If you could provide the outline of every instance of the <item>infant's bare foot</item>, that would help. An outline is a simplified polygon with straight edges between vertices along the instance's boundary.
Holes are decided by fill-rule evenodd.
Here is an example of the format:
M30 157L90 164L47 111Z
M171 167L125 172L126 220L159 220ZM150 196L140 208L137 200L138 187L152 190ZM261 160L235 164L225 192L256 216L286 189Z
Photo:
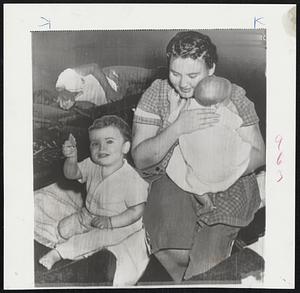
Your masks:
M60 260L61 260L61 257L57 251L58 250L52 249L51 251L46 254L42 257L40 258L39 263L41 264L49 270L51 269L54 264Z

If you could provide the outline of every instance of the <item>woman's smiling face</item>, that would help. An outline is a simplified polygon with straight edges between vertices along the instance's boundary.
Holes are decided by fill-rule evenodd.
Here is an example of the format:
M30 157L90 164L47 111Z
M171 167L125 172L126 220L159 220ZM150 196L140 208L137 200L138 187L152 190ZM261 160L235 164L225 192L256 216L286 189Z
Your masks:
M189 98L193 97L195 88L202 79L214 73L214 68L208 69L205 61L201 58L194 59L190 58L175 57L171 57L170 61L169 70L169 79L175 89L182 98Z

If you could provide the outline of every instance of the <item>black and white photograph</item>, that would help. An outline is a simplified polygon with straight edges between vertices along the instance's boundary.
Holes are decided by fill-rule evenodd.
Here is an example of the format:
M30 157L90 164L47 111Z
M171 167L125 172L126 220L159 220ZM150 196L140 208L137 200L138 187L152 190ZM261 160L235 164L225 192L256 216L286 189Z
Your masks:
M252 273L259 278L263 275L264 264L263 255L247 248L255 242L263 243L265 218L263 201L265 166L266 30L176 30L146 31L110 31L32 32L33 88L34 203L35 277L36 285L73 283L82 285L95 284L133 285L164 282L240 282L242 277Z
M266 229L269 191L266 187L268 172L278 184L287 179L283 163L285 159L282 149L287 139L279 131L270 143L267 116L267 64L269 31L262 25L263 20L256 17L254 28L208 28L201 26L152 29L114 29L30 30L31 77L31 147L32 169L31 222L33 250L32 254L33 288L88 288L174 286L218 286L233 287L245 284L263 288L266 277L268 248L266 241L271 230ZM276 176L267 161L267 149L276 147ZM50 21L43 16L44 24L50 26Z

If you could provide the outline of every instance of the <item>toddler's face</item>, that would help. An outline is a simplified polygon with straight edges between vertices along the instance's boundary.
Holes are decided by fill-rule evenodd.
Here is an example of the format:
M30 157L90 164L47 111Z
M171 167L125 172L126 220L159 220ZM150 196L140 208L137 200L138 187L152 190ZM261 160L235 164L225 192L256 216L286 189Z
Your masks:
M111 167L116 166L122 163L125 154L128 153L130 146L130 142L125 142L123 137L121 133L117 127L109 126L104 128L91 130L89 134L90 142L90 148L91 158L93 162L99 165L104 166L109 166Z
M207 77L200 82L195 89L195 93L194 96L197 102L202 105L205 106L209 106L217 104L222 102L226 99L230 97L231 89L231 84L227 79L214 76L209 76L211 77Z

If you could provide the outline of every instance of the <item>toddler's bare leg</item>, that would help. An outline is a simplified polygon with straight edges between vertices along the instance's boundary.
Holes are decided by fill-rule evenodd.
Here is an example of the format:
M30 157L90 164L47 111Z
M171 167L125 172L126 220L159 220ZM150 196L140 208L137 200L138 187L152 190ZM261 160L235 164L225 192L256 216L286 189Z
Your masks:
M49 270L51 269L54 264L60 260L61 260L61 256L59 254L56 249L53 249L50 251L42 257L40 258L39 263L41 264Z

